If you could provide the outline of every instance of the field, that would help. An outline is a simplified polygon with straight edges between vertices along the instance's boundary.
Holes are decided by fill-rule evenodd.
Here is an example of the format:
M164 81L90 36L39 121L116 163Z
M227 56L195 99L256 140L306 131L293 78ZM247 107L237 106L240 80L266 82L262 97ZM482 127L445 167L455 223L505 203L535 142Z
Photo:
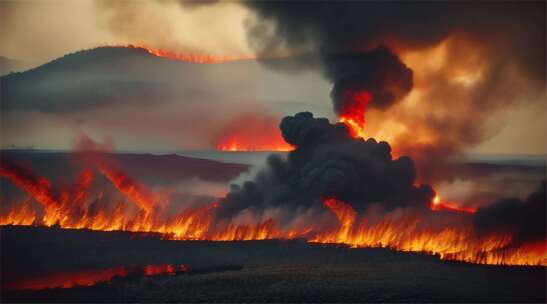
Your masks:
M161 301L178 302L405 302L545 302L545 267L508 267L480 265L441 261L435 256L397 252L385 249L353 249L342 246L309 244L301 240L245 241L241 242L167 241L154 234L136 234L121 232L97 232L85 230L68 230L33 227L3 226L1 232L2 302L157 302ZM70 272L119 266L135 266L162 263L184 264L189 266L189 271L175 275L114 277L111 281L88 287L58 288L36 291L15 291L6 288L10 281L32 278L55 272Z

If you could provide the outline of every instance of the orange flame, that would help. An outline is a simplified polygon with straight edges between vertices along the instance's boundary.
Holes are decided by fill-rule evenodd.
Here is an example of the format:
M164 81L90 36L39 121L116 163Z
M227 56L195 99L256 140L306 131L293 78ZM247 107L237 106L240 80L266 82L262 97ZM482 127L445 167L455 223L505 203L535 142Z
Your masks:
M366 109L372 97L370 93L366 91L356 92L350 91L344 92L344 102L342 107L339 111L339 122L344 123L349 129L351 135L356 138L364 138L365 134L364 131L365 117Z
M143 49L145 50L150 54L159 57L192 63L205 64L215 64L238 61L249 61L256 60L256 57L252 56L222 56L206 54L187 53L183 53L162 49L154 48L150 46L142 44L135 45L131 44L124 47Z
M274 139L269 142L265 142L259 143L249 138L235 134L220 139L216 146L217 149L223 151L285 151L289 151L293 150L293 147L282 140L276 140Z
M289 151L293 149L283 138L280 132L276 118L256 113L248 113L237 117L230 121L223 127L221 133L216 137L214 145L218 150L227 151Z
M511 246L511 236L505 235L497 235L479 239L473 235L473 231L468 228L457 228L453 227L436 229L429 227L416 215L396 219L386 218L374 224L368 224L365 220L355 221L355 212L349 205L331 198L322 203L335 214L340 223L340 227L334 231L319 234L310 242L327 243L343 243L355 247L377 247L390 248L402 251L422 252L439 255L441 259L456 260L481 264L541 265L547 265L546 242L516 247Z
M137 184L129 177L121 171L109 167L104 164L100 164L99 167L100 172L113 183L118 190L129 198L139 206L139 207L147 212L152 208L154 204L154 200L148 192L141 186Z
M16 170L7 170L8 166L2 166L2 175L25 190L36 202L45 201L49 204L41 203L42 211L35 211L28 200L18 204L12 204L10 209L0 214L0 225L29 225L38 224L49 226L56 224L63 228L89 229L109 231L116 230L161 233L166 239L185 240L208 240L223 241L304 238L311 242L346 244L351 247L381 247L404 251L412 251L438 255L441 259L454 260L484 264L531 265L547 265L546 242L528 243L518 246L514 245L511 235L490 235L483 237L477 237L469 223L456 227L433 227L419 214L407 214L397 217L386 216L376 222L369 222L363 218L358 218L354 209L348 204L333 198L323 199L322 204L335 215L340 226L333 230L322 228L301 227L295 230L281 229L273 218L246 224L229 222L225 223L214 223L214 212L219 206L217 202L198 208L186 208L173 216L166 214L148 190L131 179L122 171L109 168L104 164L99 164L99 171L138 208L138 212L132 212L124 202L115 203L110 210L100 197L93 203L101 208L88 208L84 198L89 197L88 189L93 174L85 170L71 191L62 191L58 199L52 194L49 181L42 177L38 177L28 172L20 172ZM437 205L451 206L443 203L438 198L433 201L431 209L462 213L463 218L468 211L454 207L438 209ZM165 268L162 272L169 273L176 268ZM150 268L144 272L153 273L160 271Z
M435 196L430 207L431 210L436 211L448 211L465 213L472 214L476 213L476 208L468 207L461 207L451 204L447 202L441 202L441 200L439 196Z

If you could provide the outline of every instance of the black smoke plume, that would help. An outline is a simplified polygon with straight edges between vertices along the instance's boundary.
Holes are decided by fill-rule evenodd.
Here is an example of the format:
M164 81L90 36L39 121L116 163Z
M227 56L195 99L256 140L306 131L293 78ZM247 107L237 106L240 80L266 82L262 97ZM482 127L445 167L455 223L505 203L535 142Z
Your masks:
M254 181L245 182L242 186L234 186L221 204L218 215L222 217L234 216L241 211L248 209L260 212L272 207L283 207L291 209L302 207L320 206L319 202L321 198L335 197L349 203L358 211L363 211L370 203L380 203L387 209L403 206L421 208L426 208L435 194L429 185L414 186L416 173L413 161L409 157L392 158L390 144L372 139L365 140L353 138L344 124L331 124L326 118L315 118L310 112L303 112L284 118L279 125L285 140L296 147L285 161L276 155L271 155L268 160L267 167L258 173Z
M545 2L502 2L438 2L416 3L407 2L333 1L308 2L304 1L251 1L243 3L257 14L257 19L246 23L250 43L259 54L265 54L276 48L298 49L304 46L325 54L347 51L367 51L384 44L397 49L421 49L433 46L452 34L462 33L482 41L493 47L493 56L501 56L514 61L529 75L538 80L545 79L545 44ZM267 32L266 27L273 24L273 32ZM330 62L325 61L327 68Z
M370 127L378 129L384 127L383 122L390 120L397 122L406 130L393 139L397 154L412 156L420 170L419 180L433 183L449 177L447 160L495 135L501 124L496 119L513 104L524 100L533 102L544 101L545 90L545 2L479 2L451 1L429 2L321 1L317 2L295 1L252 1L243 3L256 14L246 22L248 41L260 58L282 49L311 53L310 57L318 58L318 65L294 62L293 67L300 69L319 66L325 76L334 85L331 94L335 111L338 115L346 101L353 101L344 97L347 91L363 89L372 91L370 106L388 112L375 114L377 119L367 120L366 133ZM442 44L448 45L442 68L435 72L419 70L420 61L412 72L407 63L398 57L411 52L425 52ZM469 87L454 82L454 70L481 66L479 78ZM419 100L410 111L394 107L414 86L420 89ZM286 64L263 60L268 67L287 69ZM415 140L419 134L425 134L427 141ZM424 66L436 58L423 58Z
M352 106L345 103L351 103L354 101L344 97L349 92L361 92L365 91L371 95L370 106L380 109L386 109L409 93L412 88L412 71L400 61L398 57L390 51L387 47L381 46L370 51L336 54L329 54L325 59L326 64L325 69L326 75L333 84L331 95L336 113L341 114L342 109Z
M518 245L528 241L541 241L546 239L546 205L547 201L546 190L546 184L544 180L536 191L529 195L524 201L519 199L513 198L504 199L485 207L479 209L474 218L474 222L475 230L480 234L508 234L513 236L513 242Z

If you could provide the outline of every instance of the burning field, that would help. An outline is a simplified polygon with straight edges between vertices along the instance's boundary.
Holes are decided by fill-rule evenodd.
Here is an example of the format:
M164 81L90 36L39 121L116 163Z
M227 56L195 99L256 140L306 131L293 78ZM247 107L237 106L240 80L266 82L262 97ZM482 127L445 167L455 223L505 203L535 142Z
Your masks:
M443 201L430 186L417 183L414 162L408 157L392 158L388 143L358 137L345 123L331 124L325 119L316 119L310 112L284 118L280 125L284 139L295 148L284 158L273 154L267 159L268 166L240 186L233 186L224 197L215 198L198 206L176 205L168 187L153 191L127 174L114 160L101 150L102 146L84 137L80 146L87 149L75 151L72 156L79 170L74 181L65 181L64 185L57 185L4 154L0 174L25 193L28 198L3 205L0 221L1 225L25 225L109 231L151 232L161 234L163 239L228 241L302 238L312 243L337 243L355 247L378 247L436 255L443 259L482 264L507 265L547 265L544 224L545 204L545 182L523 201L508 198L481 208L462 207ZM115 193L107 193L108 183Z
M12 302L104 301L351 302L469 302L545 302L545 269L547 265L545 145L544 130L528 122L536 118L545 99L545 2L425 3L325 2L145 2L90 1L84 10L97 30L86 45L102 46L71 53L30 70L1 76L1 128L7 139L0 153L0 202L2 299ZM28 7L0 4L26 16L9 20L25 23ZM203 20L210 20L211 33L202 33ZM179 31L174 23L194 30Z
M267 284L269 275L295 272L307 279L303 267L316 267L318 277L336 271L334 284L342 284L350 266L372 271L371 267L433 267L434 276L447 272L474 272L501 277L494 289L509 286L516 289L515 293L491 297L477 293L431 293L429 284L420 283L418 301L445 300L515 300L543 301L542 286L527 293L508 277L514 276L523 282L544 283L544 267L547 263L544 223L545 209L545 182L524 199L502 199L484 206L467 206L443 200L430 186L417 182L414 162L408 157L393 158L388 143L359 137L342 118L340 123L332 124L309 113L300 113L283 119L280 126L283 137L294 149L286 154L272 154L267 159L267 165L243 183L208 196L180 192L174 181L198 175L202 180L191 188L201 187L205 193L212 191L211 180L223 183L246 171L249 167L209 161L185 159L180 175L165 177L163 171L147 167L146 162L157 167L166 157L118 155L105 151L106 147L84 136L80 139L72 153L58 155L45 152L3 151L1 166L3 196L0 217L2 228L2 290L8 301L67 301L84 298L100 301L116 299L142 301L150 298L149 284L199 284L219 276L225 283L258 280ZM546 167L521 167L501 164L490 169L493 173L508 170L536 180ZM271 251L247 260L245 253L233 253L233 247L243 246L252 251L272 244ZM358 261L373 259L365 263L333 264L330 260L333 255L349 255ZM369 298L373 300L409 300L413 295L399 288L399 294ZM185 297L184 300L216 300L217 290ZM461 171L488 172L482 165L459 164ZM295 293L285 288L287 298L298 301L318 298ZM135 173L148 182L140 182L122 166L141 166ZM405 278L381 275L378 279L397 285ZM229 299L260 299L273 296L255 294L247 298L231 293ZM206 246L198 256L176 253L191 250L195 246ZM328 301L341 297L331 289L321 296ZM72 176L71 181L59 177L59 168L64 168L63 176ZM497 265L502 268L483 268L472 264ZM42 175L32 168L33 164L41 164ZM205 256L226 255L225 258L201 259ZM363 295L357 293L343 299L354 300ZM280 257L293 254L297 255L286 262ZM135 284L147 284L137 294ZM170 157L170 166L175 167L177 158ZM315 261L309 266L299 259ZM183 299L174 295L165 299ZM128 162L137 157L139 162Z

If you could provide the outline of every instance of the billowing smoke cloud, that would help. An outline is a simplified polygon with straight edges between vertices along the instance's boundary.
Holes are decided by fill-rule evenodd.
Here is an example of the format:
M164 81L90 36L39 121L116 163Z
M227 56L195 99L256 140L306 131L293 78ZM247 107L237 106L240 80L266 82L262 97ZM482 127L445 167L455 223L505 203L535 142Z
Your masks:
M392 159L390 145L385 142L378 142L373 139L366 140L353 138L344 124L330 124L326 118L315 118L307 111L283 118L280 126L284 139L295 148L285 160L276 155L269 156L267 168L258 173L254 181L245 182L242 186L234 186L221 205L219 212L220 217L233 216L246 209L262 212L269 208L282 206L293 210L301 207L320 206L319 200L323 198L334 197L350 203L358 211L362 210L372 203L380 203L387 209L402 206L421 208L426 208L434 195L431 187L424 185L418 187L414 186L416 173L413 161L407 157Z
M303 45L319 51L324 54L351 50L364 51L372 49L379 45L384 44L399 50L408 49L421 49L433 46L452 34L463 33L474 38L483 39L499 55L515 61L528 74L540 79L546 75L543 68L544 58L544 3L505 2L501 3L486 2L480 3L443 2L418 4L393 2L389 3L371 2L325 2L315 3L280 1L273 2L246 2L245 5L257 13L257 18L247 23L249 40L259 53L269 52L273 48L290 48L297 49ZM273 29L266 30L273 22Z
M393 217L394 222L406 216L424 219L423 225L446 227L447 231L473 223L471 236L480 239L496 236L510 239L507 248L520 248L525 245L532 246L545 240L545 206L546 202L545 183L525 200L513 199L503 199L476 210L464 211L448 208L444 211L434 208L433 198L436 194L429 185L417 185L415 164L410 157L393 158L388 142L378 142L372 138L366 140L352 136L348 127L342 123L331 124L326 118L315 118L310 112L300 112L293 116L287 116L279 123L283 138L296 148L284 158L277 155L270 155L265 168L258 172L254 178L239 185L235 185L221 202L216 212L217 220L229 219L233 220L248 216L263 218L274 211L281 223L292 223L300 218L301 214L307 214L319 219L324 212L321 203L330 198L347 203L361 216L371 221Z
M545 181L543 181L539 188L527 198L523 201L519 199L506 199L496 202L489 206L480 208L476 214L474 220L474 224L477 232L486 234L491 233L509 234L513 236L513 242L520 244L529 241L542 241L546 239L546 229L545 225L546 213L546 200L547 198Z
M320 67L324 74L333 84L332 97L335 111L342 117L349 102L351 111L356 111L355 106L362 108L358 115L364 115L367 104L381 110L368 117L365 132L367 136L376 136L391 141L397 155L411 155L417 162L420 181L433 181L450 171L438 169L446 159L480 143L500 130L499 114L519 100L540 101L544 98L545 64L545 2L491 2L473 3L459 2L409 3L391 2L387 3L350 1L313 3L276 1L272 2L248 2L244 4L257 14L246 23L249 43L260 56L282 49L310 52L320 59ZM354 95L355 91L367 91L373 96ZM285 65L276 66L274 62L266 62L267 66L286 69ZM294 64L300 68L312 66L305 64Z
M409 93L412 87L412 71L401 62L398 57L385 47L379 47L367 52L360 52L333 55L329 55L326 59L326 76L334 83L331 95L334 105L334 109L338 115L345 113L359 99L352 96L358 92L365 92L371 95L370 106L380 109L387 109L394 103Z

